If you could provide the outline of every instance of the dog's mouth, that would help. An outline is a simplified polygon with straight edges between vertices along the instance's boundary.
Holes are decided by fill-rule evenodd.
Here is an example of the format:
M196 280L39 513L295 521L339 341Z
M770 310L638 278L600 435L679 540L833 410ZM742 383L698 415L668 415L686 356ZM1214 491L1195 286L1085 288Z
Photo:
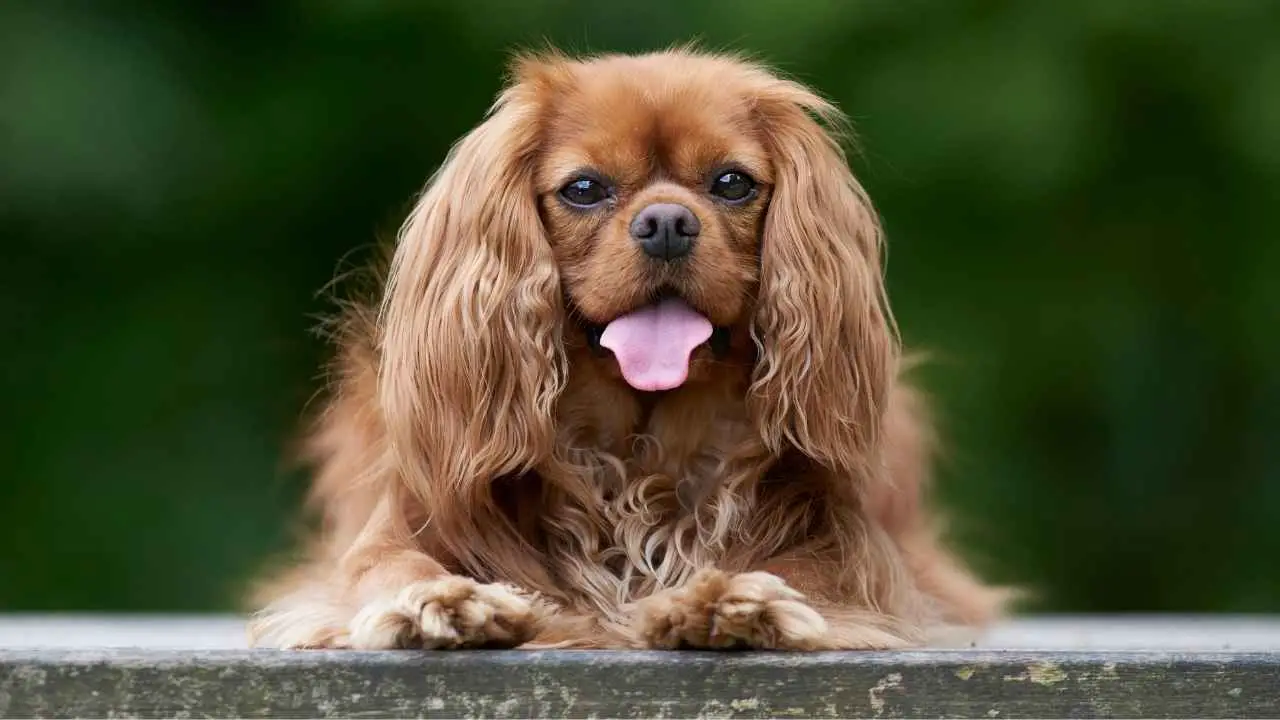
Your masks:
M718 356L724 356L729 349L730 331L727 327L713 325L709 319L675 294L665 294L654 301L622 315L605 324L584 324L588 345L597 353L612 352L627 383L636 390L651 392L670 390L681 386L688 378L691 357L697 348L705 344Z

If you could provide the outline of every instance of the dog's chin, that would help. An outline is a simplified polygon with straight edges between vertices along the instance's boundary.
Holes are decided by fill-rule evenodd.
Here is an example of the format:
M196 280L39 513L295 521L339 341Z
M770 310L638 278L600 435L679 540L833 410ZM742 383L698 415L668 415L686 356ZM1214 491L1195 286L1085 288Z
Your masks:
M679 296L672 293L663 293L645 303L619 315L604 324L584 320L580 323L589 348L597 357L610 358L616 363L623 380L635 390L643 392L661 392L679 388L688 381L695 353L705 347L718 359L724 359L729 353L732 336L731 327L714 325L706 315Z

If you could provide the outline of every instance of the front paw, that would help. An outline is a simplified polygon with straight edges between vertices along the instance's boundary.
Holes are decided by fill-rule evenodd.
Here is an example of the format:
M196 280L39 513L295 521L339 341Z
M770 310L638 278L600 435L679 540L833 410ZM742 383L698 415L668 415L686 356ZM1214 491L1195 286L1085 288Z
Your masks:
M827 623L820 614L806 603L803 595L776 576L765 572L731 574L707 568L699 572L683 587L661 592L640 602L637 608L637 635L644 646L665 649L690 648L724 649L737 648L796 650L820 649L826 646Z
M485 647L506 648L518 646L531 639L535 633L536 617L534 599L511 585L479 583L466 577L446 576L412 584L395 593L371 602L359 611L350 623L349 646L358 649L382 649L415 648L438 649Z

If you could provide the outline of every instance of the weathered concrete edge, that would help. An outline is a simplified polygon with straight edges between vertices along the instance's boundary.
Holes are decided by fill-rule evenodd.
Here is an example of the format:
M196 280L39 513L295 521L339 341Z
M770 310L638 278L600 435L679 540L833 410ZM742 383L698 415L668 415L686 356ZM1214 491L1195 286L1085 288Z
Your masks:
M353 716L498 717L1056 717L1280 717L1280 653L929 651L888 653L742 654L621 652L375 652L169 651L96 649L92 650L0 650L0 717L126 716L305 717Z

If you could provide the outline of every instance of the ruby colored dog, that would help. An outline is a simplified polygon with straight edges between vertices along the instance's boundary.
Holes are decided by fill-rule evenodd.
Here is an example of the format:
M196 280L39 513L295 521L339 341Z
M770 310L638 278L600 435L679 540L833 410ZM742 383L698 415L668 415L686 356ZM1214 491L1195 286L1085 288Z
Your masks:
M553 54L522 58L488 117L456 145L404 224L379 299L352 307L340 324L337 377L309 445L317 468L313 496L324 523L304 562L268 582L266 604L252 625L256 645L347 648L570 647L873 649L919 644L939 628L983 625L999 611L1004 593L976 582L941 545L925 506L931 436L919 397L900 379L903 362L882 279L882 238L875 213L829 128L841 122L837 110L805 87L737 58L685 51L576 60Z

